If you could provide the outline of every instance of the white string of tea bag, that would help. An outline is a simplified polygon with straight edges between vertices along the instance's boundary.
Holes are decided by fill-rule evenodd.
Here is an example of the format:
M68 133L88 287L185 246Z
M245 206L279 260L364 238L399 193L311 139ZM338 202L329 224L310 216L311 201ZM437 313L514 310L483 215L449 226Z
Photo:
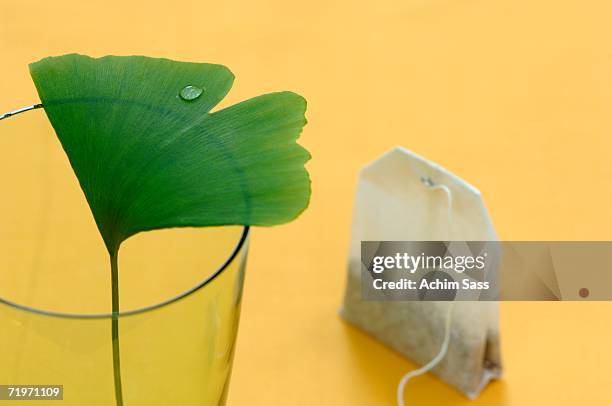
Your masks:
M405 386L410 379L425 374L436 366L443 359L447 352L450 340L450 334L452 318L452 310L454 302L450 302L448 305L444 329L444 339L438 354L423 366L407 373L402 377L398 385L397 394L397 400L398 406L404 406L404 394Z
M408 381L413 378L424 374L434 368L443 359L447 352L450 340L450 334L452 318L452 311L454 302L450 302L447 307L447 311L445 319L444 330L444 338L439 351L436 356L431 359L428 363L419 368L407 373L401 378L397 388L397 402L398 406L404 406L404 395L405 387ZM421 177L421 182L430 189L439 189L444 191L447 197L448 207L447 213L448 229L448 240L451 240L452 208L453 206L452 193L449 187L443 184L436 184L428 177Z

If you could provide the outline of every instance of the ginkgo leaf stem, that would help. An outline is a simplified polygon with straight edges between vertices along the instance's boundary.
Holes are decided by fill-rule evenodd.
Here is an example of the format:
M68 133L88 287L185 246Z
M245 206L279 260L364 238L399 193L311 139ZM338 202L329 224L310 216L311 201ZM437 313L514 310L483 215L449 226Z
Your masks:
M123 406L122 385L121 376L120 353L119 330L119 291L118 268L118 251L116 250L110 255L111 267L112 304L112 326L111 330L112 340L113 364L113 371L115 392L116 404L118 406Z

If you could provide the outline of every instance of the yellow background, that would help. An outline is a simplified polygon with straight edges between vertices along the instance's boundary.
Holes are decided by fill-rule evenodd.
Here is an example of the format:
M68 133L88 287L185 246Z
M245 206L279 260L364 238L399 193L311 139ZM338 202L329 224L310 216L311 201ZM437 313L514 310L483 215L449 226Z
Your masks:
M612 239L611 135L612 131L612 4L608 1L440 0L356 1L163 1L0 1L0 112L26 105L38 100L26 64L45 56L77 51L97 56L107 54L139 54L226 64L238 78L223 106L269 91L291 89L309 99L308 124L300 142L312 152L313 197L309 210L292 224L272 229L258 229L253 232L242 318L229 400L230 405L392 405L398 379L414 365L343 322L336 316L343 292L352 202L358 168L398 143L447 167L481 189L502 239ZM529 405L612 404L612 320L609 303L505 303L500 307L505 378L491 385L473 405ZM408 384L409 405L462 405L470 402L430 375Z

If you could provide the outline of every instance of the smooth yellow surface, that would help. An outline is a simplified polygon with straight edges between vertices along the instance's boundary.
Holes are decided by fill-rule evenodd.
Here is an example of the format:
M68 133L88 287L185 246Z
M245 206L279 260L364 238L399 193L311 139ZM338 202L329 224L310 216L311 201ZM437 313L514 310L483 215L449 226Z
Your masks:
M343 290L353 194L358 169L395 144L401 144L457 173L482 191L500 236L505 239L612 239L612 141L612 31L612 5L609 1L571 2L514 0L492 1L409 0L353 1L313 0L305 2L273 1L240 2L68 1L30 2L1 0L0 5L0 111L36 102L36 95L25 65L42 57L75 51L91 54L140 54L223 63L236 72L237 80L224 105L273 90L292 89L309 99L308 123L301 141L315 156L309 165L314 187L311 207L299 220L287 226L254 230L251 246L241 326L229 400L229 405L392 405L397 380L414 365L341 321L336 314ZM563 405L612 403L612 349L612 305L607 303L506 303L501 306L502 343L506 370L504 380L489 386L473 405ZM409 384L407 400L417 405L468 404L468 400L429 375ZM1 159L19 159L4 150Z

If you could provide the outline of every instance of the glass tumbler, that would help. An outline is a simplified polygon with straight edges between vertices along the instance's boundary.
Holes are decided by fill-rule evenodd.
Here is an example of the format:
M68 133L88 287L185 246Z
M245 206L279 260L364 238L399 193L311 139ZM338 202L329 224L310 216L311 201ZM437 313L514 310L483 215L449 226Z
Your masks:
M249 233L248 227L183 228L141 233L127 240L119 252L119 281L120 313L114 317L111 312L111 281L109 259L75 175L44 113L40 110L14 116L0 122L0 184L4 193L0 203L0 386L62 385L62 405L116 405L111 331L113 317L119 320L120 368L123 405L223 405L226 399L238 325Z

